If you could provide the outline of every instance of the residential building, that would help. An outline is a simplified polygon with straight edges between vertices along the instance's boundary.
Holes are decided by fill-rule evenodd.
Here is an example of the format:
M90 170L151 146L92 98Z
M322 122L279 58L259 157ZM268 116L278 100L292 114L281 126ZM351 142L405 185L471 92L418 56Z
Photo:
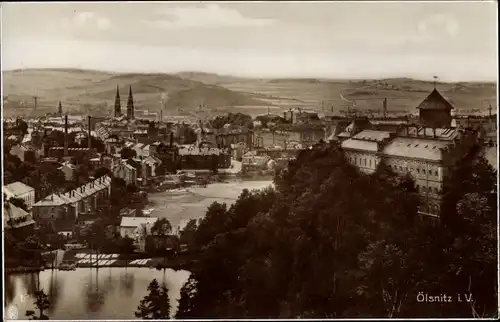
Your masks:
M9 202L4 202L4 210L3 214L4 220L4 230L8 231L18 238L26 238L32 234L35 222L32 217L31 214L20 208L14 205Z
M284 148L291 143L297 144L301 144L305 146L309 146L325 139L325 130L322 125L310 124L288 125L279 125L276 129L264 129L254 132L253 147L256 148L262 148L279 147Z
M269 156L265 155L257 155L257 151L250 151L244 154L242 158L242 172L245 173L245 172L258 171L265 170L267 164L271 159Z
M24 201L29 211L32 207L35 202L35 189L19 181L3 186L3 192L7 198L7 200L11 198L18 198L24 200Z
M141 253L145 251L146 237L151 234L151 229L155 222L159 219L156 217L122 217L120 225L120 236L124 238L127 237L133 239L135 245Z
M122 217L120 225L120 236L124 238L127 237L131 238L135 240L138 236L139 232L138 233L138 229L144 224L148 225L148 230L150 233L150 229L158 219L157 217Z
M57 193L52 194L37 202L33 206L33 218L42 226L50 226L57 231L66 230L73 227L80 214L88 214L95 213L99 208L107 206L111 190L111 178L108 176L103 176L77 188L69 191L63 194Z
M179 165L182 169L197 170L211 170L221 168L229 168L231 164L231 155L223 150L221 149L209 147L202 147L191 145L179 146Z
M244 143L246 147L252 147L253 145L252 138L253 140L253 134L251 130L242 128L233 129L231 128L223 128L218 130L216 136L216 146L219 148L228 148L232 146L230 145Z
M291 109L283 114L284 119L292 124L308 123L316 121L319 121L319 116L317 111L315 111L307 109L298 108L296 109Z
M113 167L112 171L115 178L120 178L124 180L127 184L137 184L138 175L137 173L137 169L125 161L122 160L121 162Z

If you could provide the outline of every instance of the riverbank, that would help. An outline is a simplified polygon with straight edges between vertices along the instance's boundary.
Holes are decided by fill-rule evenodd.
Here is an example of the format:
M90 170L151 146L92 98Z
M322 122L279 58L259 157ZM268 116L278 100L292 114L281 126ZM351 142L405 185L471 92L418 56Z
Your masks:
M40 272L44 270L46 268L42 267L30 267L20 266L18 267L6 267L5 270L5 274L16 274L35 273Z

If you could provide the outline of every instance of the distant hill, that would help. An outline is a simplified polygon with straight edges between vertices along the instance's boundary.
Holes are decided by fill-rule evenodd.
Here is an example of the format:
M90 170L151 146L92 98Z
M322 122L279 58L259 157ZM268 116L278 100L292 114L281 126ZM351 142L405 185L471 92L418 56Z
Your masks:
M220 75L211 73L199 72L180 72L174 75L184 79L191 80L214 85L230 83L244 82L246 81L250 82L255 80L254 79L248 78L243 78L224 75Z
M24 105L30 109L34 104L34 96L38 97L36 113L44 113L56 110L58 100L62 101L63 109L76 113L88 113L102 115L110 115L113 109L116 90L117 85L120 90L122 109L126 106L129 88L131 86L137 110L144 110L157 111L161 105L162 93L167 93L166 111L180 109L186 111L198 109L199 104L203 104L205 109L226 108L236 105L261 106L266 106L270 104L260 100L248 93L233 91L226 88L182 78L178 76L169 74L123 73L113 73L87 70L71 69L28 69L3 72L4 97L6 115L16 107Z
M197 72L182 72L175 74L153 73L114 73L74 69L30 69L3 72L4 92L9 104L5 104L5 112L27 110L19 107L19 101L29 107L33 105L33 95L38 96L38 109L46 112L55 110L60 99L64 108L85 113L90 110L92 114L110 115L113 109L116 87L119 86L123 110L125 108L129 87L132 86L136 107L140 110L158 111L161 104L161 92L168 92L167 113L179 113L211 115L234 110L254 115L268 112L268 105L274 113L280 113L288 108L299 107L338 112L354 105L360 110L381 111L383 98L387 98L389 112L411 113L433 88L432 82L403 78L395 78L375 80L353 80L309 78L256 79ZM489 104L497 106L496 83L462 83L438 83L437 88L456 108L456 112L479 111L486 113Z

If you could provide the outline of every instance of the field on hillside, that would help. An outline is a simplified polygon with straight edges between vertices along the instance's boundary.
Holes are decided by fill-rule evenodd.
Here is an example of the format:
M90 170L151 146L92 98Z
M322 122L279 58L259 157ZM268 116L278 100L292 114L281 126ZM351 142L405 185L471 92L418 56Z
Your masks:
M224 83L218 85L234 90L254 93L259 99L272 102L274 105L296 107L306 107L318 110L335 111L344 109L355 104L358 110L382 110L383 100L387 98L389 111L404 113L413 113L418 105L433 89L433 83L406 79L387 79L389 80L365 81L324 81L314 82L306 81L302 82L287 80L264 81L260 80L254 82ZM455 107L458 113L474 112L479 113L486 113L490 103L495 108L497 104L496 86L492 84L456 84L440 83L435 86Z
M25 70L8 71L3 73L4 114L8 116L34 114L41 114L57 111L58 100L62 102L63 110L72 113L89 113L93 115L112 115L117 85L120 91L122 111L125 111L129 89L132 88L136 109L156 112L162 107L162 93L167 93L167 99L165 105L165 114L171 114L175 111L182 110L188 114L192 110L196 110L201 103L208 109L241 105L258 106L264 106L269 103L256 99L248 93L238 92L214 85L208 85L197 81L184 79L174 75L164 74L117 74L95 71L64 69L57 70L51 69L33 69ZM37 110L33 111L34 101L33 96L37 96Z
M354 105L357 110L370 110L374 114L381 112L383 99L387 97L389 113L415 113L416 107L428 94L433 88L433 83L404 78L396 79L368 80L351 81L346 80L304 79L252 79L193 72L174 74L122 74L85 70L63 69L32 69L4 72L4 112L6 116L52 112L56 111L57 101L62 100L63 109L72 113L89 113L95 115L111 115L113 110L116 87L120 89L122 111L125 110L129 87L132 87L136 109L158 112L162 104L162 92L168 93L168 101L164 110L164 115L184 115L209 117L234 110L254 115L267 113L268 106L271 113L281 113L288 108L297 107L338 112ZM437 88L456 108L456 113L487 113L489 104L497 107L496 84L462 83L438 83ZM37 111L33 112L33 95L38 97Z

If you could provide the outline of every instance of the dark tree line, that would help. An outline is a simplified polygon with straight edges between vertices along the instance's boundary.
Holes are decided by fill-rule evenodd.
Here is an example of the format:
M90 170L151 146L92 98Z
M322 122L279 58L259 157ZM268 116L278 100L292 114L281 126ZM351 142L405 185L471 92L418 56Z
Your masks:
M419 224L417 209L419 198L411 177L399 177L383 164L372 175L364 175L348 163L340 149L323 145L301 153L287 168L275 176L275 188L261 191L244 191L231 207L216 202L211 205L193 237L193 244L199 253L190 278L182 290L177 318L297 318L393 317L495 317L497 313L496 260L496 174L482 157L460 161L453 170L448 185L461 187L453 192L445 192L445 205L449 197L456 201L447 212L453 215L454 223L432 226ZM453 302L447 303L436 301L419 302L420 294L453 296Z
M221 116L216 117L210 122L213 128L218 129L223 128L225 124L229 124L237 126L243 126L249 129L253 129L253 121L252 116L241 113L228 113L227 115Z

